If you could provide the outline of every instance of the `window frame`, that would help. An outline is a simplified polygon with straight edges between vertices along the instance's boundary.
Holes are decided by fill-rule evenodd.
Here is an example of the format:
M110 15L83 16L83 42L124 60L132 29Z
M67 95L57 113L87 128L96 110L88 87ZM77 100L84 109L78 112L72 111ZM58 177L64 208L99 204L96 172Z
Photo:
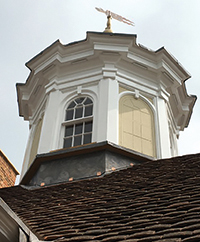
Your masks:
M93 134L93 126L94 108L94 103L91 97L86 96L82 96L80 97L76 97L71 100L68 104L66 109L65 110L65 121L62 122L62 126L64 127L64 131L63 138L62 147L65 148L69 148L81 145L88 144L92 142ZM75 101L78 99L81 99L79 98L84 98L80 106L82 105L83 109L81 118L75 118L76 107L80 105ZM67 120L67 113L68 107L74 102L76 102L76 105L72 108L69 108L69 110L71 109L75 110L73 112L73 119ZM85 107L87 107L88 106L92 106L92 114L88 116L84 117L85 111ZM66 127L73 126L73 130L72 135L66 136ZM82 124L82 132L78 134L75 134L76 125L78 124ZM87 132L85 132L85 124L89 122L93 123L92 124L91 131ZM81 143L77 145L74 144L75 137L81 136ZM67 139L68 138L72 138L71 142L71 146L67 146L65 147L65 139ZM91 135L90 142L84 143L84 139L87 134L89 134ZM85 105L84 104L84 103L88 98L91 102L91 104Z

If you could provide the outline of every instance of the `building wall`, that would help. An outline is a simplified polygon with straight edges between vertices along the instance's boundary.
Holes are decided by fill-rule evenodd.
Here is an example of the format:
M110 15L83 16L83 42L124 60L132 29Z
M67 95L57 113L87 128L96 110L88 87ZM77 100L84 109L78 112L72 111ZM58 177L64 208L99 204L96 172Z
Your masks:
M16 177L19 173L18 172L11 163L2 151L0 149L0 188L14 186L16 178Z

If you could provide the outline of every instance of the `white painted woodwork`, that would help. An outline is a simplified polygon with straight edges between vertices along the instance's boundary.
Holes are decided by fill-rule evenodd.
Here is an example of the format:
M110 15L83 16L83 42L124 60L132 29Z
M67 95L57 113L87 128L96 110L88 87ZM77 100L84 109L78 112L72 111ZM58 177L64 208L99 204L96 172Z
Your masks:
M186 70L163 48L156 51L150 50L136 43L136 35L120 34L109 34L92 32L88 32L86 40L66 45L62 45L58 40L35 57L26 64L31 72L25 84L17 84L17 90L20 116L29 121L30 127L30 134L27 146L21 177L22 178L29 166L34 161L31 155L32 145L34 143L35 131L39 120L43 118L37 152L39 154L63 148L64 127L62 123L65 117L65 111L68 104L75 98L81 96L87 96L91 98L94 104L93 117L93 129L92 142L98 142L107 140L119 145L119 101L122 96L128 93L135 96L136 99L146 100L152 112L154 122L153 126L155 137L153 141L155 149L152 154L157 158L163 158L170 157L177 154L177 138L180 131L184 130L188 125L195 101L194 97L188 95L185 86L185 81L190 77Z

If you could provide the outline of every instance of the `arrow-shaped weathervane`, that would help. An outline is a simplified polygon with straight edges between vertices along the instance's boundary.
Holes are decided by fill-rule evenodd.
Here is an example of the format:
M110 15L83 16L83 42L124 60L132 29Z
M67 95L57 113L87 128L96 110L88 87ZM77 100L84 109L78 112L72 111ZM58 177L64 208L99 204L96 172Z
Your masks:
M121 22L125 23L129 25L134 26L134 22L131 21L123 17L108 10L106 10L106 11L101 8L97 8L96 6L96 10L98 11L106 14L108 20L107 23L107 27L106 27L104 32L112 32L111 27L111 18L115 19Z

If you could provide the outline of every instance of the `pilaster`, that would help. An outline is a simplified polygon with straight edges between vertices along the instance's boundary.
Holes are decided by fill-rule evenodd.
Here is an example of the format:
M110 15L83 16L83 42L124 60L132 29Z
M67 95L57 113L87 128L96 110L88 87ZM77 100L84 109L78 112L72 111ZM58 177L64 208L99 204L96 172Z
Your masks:
M61 93L57 90L54 90L49 93L48 100L46 106L44 117L43 124L41 132L40 140L38 148L38 154L48 152L56 148L54 147L53 146L55 137L56 137L58 131L56 126L57 114L60 101L60 97L59 93Z
M158 127L158 131L160 147L160 158L167 158L171 157L170 144L170 138L168 122L168 117L166 108L166 104L164 99L160 97L157 97L156 99L157 113Z

